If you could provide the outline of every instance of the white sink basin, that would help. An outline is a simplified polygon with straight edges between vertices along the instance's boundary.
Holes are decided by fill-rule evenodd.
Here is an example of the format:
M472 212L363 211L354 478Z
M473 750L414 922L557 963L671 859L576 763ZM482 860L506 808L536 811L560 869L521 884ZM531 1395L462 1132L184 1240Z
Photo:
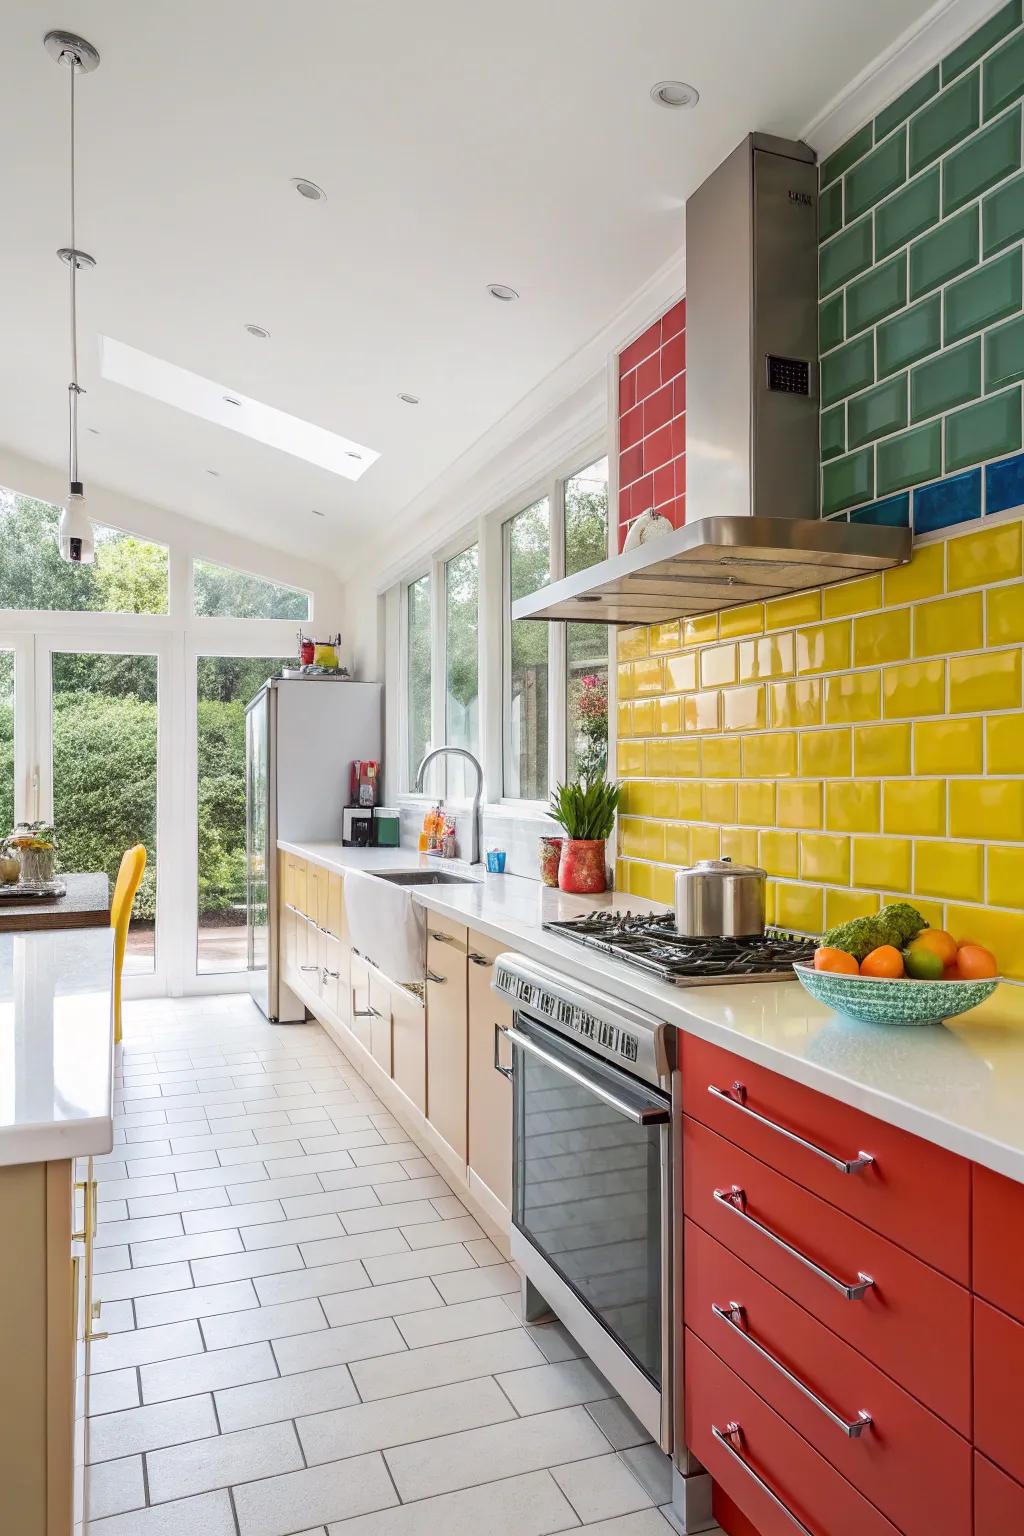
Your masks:
M369 960L390 979L400 984L422 983L424 979L426 947L426 911L413 901L414 885L400 884L367 871L351 870L345 874L345 906L348 931L352 947Z

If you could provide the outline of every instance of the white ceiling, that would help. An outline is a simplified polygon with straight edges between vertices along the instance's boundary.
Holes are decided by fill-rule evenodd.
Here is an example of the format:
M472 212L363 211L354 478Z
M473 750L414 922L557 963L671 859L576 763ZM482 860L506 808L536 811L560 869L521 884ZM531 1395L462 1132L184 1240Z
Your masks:
M185 0L162 6L131 0L64 0L49 13L34 0L5 0L0 106L3 238L0 244L0 442L47 464L64 459L67 368L66 271L53 254L66 240L66 77L42 50L49 25L79 31L101 50L101 68L79 82L79 242L99 263L80 280L84 399L82 469L86 480L332 564L343 576L358 544L389 551L414 534L402 509L547 375L588 341L682 245L684 198L751 127L793 136L929 5L921 0L517 0L513 6L469 0ZM98 337L104 333L379 450L381 457L357 485L98 378ZM696 111L667 111L648 99L654 81L682 77L702 91ZM304 202L288 182L308 176L328 191L326 204ZM484 292L492 280L514 285L522 301L501 305ZM247 321L270 328L269 343L245 335ZM416 408L396 399L403 390L422 397Z

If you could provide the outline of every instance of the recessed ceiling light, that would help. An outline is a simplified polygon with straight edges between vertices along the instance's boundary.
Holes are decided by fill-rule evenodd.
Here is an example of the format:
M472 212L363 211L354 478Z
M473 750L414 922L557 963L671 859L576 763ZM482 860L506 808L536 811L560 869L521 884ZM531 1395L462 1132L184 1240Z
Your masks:
M652 100L661 105L673 108L691 108L696 106L700 98L698 90L686 82L675 80L661 81L653 86L650 93Z
M247 323L244 327L245 331L251 336L258 339L270 339L271 334L268 329L259 325L251 323Z
M209 467L206 471L207 474L213 477L219 477L221 473L217 470Z
M399 393L398 398L401 401L409 405L418 405L420 402L418 397L408 393Z
M315 183L305 178L292 178L291 183L301 197L314 202L326 200L326 193Z
M487 291L494 298L502 302L511 302L517 300L519 296L518 292L510 286L499 283L487 284Z
M312 515L322 518L326 515L323 511L316 509L311 509Z
M379 457L379 453L349 438L249 397L225 390L224 385L108 337L101 337L101 371L103 378L317 466L356 482ZM353 451L360 455L358 462L348 455Z

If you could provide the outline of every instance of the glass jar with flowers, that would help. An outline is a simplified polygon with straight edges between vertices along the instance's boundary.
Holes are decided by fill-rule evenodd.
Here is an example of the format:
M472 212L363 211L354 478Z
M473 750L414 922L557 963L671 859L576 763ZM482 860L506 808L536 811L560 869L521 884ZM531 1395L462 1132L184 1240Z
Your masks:
M4 846L6 851L12 851L21 860L21 882L27 885L46 884L52 882L56 873L57 837L53 825L42 821L19 823L7 838Z

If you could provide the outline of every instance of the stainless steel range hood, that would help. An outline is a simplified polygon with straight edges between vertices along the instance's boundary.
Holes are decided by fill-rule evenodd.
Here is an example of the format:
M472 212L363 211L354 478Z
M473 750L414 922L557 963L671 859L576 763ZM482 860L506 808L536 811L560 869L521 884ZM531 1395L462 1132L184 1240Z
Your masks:
M819 518L818 500L819 414L817 346L817 173L814 154L806 144L750 134L688 200L686 213L687 353L686 459L687 463L686 526L512 603L512 619L556 619L628 625L702 614L756 600L823 586L908 561L912 543L910 530Z

